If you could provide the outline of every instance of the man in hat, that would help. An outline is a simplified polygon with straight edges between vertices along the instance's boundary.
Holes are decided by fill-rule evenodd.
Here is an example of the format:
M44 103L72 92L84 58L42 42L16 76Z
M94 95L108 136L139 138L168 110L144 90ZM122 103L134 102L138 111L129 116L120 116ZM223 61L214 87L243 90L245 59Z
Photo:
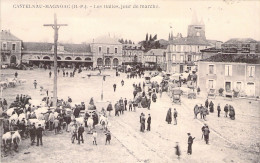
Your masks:
M174 120L174 125L177 125L177 117L178 113L175 107L174 109L174 114L173 112Z
M221 107L220 109L220 104L218 104L217 109L218 113L218 117L220 117Z
M32 125L31 123L29 130L31 140L31 144L32 146L35 142L35 140L36 130L35 123L33 123Z
M187 154L190 155L192 154L192 148L193 140L196 138L194 137L193 139L190 133L187 133L188 137L188 149Z
M106 134L105 133L106 137L106 141L105 146L107 143L107 141L110 145L111 135L111 134L109 130L108 130Z
M225 113L225 117L227 117L228 112L229 108L228 104L226 104L224 108Z
M35 90L37 87L37 81L35 79L33 83Z
M4 134L7 132L9 132L9 120L7 114L5 113L3 121L3 124ZM3 112L3 114L4 114L4 113Z
M81 139L83 144L84 142L83 135L84 131L84 128L82 124L80 124L80 127L78 129L78 144L80 144L80 141Z
M147 125L147 131L150 131L151 127L151 118L150 114L148 114Z
M202 132L204 137L204 139L207 145L209 140L209 135L210 131L208 125L207 126L206 122L202 128Z
M40 140L40 144L43 145L42 140L43 131L44 131L42 127L41 128L41 124L38 124L38 128L36 130L37 141L37 145L35 146L39 146L39 142Z

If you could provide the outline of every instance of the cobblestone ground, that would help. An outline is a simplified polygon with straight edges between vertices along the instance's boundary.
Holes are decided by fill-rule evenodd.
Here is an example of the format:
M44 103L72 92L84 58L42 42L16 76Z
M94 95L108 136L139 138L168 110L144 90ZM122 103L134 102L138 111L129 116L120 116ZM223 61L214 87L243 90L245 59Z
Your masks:
M200 103L204 104L205 99L205 95L201 95L196 99L191 100L184 96L182 98L182 105L177 105L172 103L168 95L164 92L162 96L156 103L152 102L151 109L137 108L136 112L131 112L127 111L118 117L114 117L114 113L109 119L111 123L110 129L112 134L112 141L110 145L105 145L105 134L98 128L98 135L97 146L92 145L92 136L85 133L85 143L80 145L71 143L70 138L70 133L64 133L56 135L51 132L47 132L43 139L44 145L39 147L34 146L30 146L29 139L23 140L19 148L19 152L11 152L5 157L2 153L1 162L89 162L151 162L158 163L177 162L178 160L175 154L175 142L179 141L181 152L181 157L180 162L259 162L259 147L256 145L260 143L260 120L259 101L235 99L231 101L220 97L211 100L215 103L215 112L207 116L207 121L201 120L198 115L198 119L194 119L193 108L195 104ZM97 104L100 99L102 78L95 76L83 78L79 75L73 78L64 77L59 73L58 84L58 96L67 100L68 96L72 97L73 102L89 101L91 96ZM52 78L49 78L49 71L39 70L32 70L28 71L18 71L18 78L27 79L27 82L14 88L9 88L4 90L3 95L9 103L14 100L16 94L27 94L31 95L33 99L41 99L44 93L39 91L39 86L43 86L46 89L52 90ZM144 79L127 79L124 73L120 77L116 77L114 71L105 71L104 73L109 75L104 83L104 101L111 101L113 103L121 97L129 99L133 97L132 93L133 89L132 84L142 82ZM139 115L143 112L147 116L149 112L152 117L151 132L140 133ZM168 124L165 121L166 114L169 107L176 108L178 112L178 125ZM236 110L236 120L232 120L225 118L223 108L226 103L233 105ZM207 146L202 139L201 128L206 121L211 130L210 137L210 142ZM193 146L193 155L187 155L187 134L189 131L195 139ZM15 71L13 70L3 70L1 77L12 77ZM219 102L222 108L221 117L217 118L216 107ZM38 80L38 89L33 89L33 80ZM117 83L117 89L114 93L112 84ZM121 86L120 82L123 78L125 82L125 86ZM89 72L83 71L83 75L90 73L97 74L93 71Z

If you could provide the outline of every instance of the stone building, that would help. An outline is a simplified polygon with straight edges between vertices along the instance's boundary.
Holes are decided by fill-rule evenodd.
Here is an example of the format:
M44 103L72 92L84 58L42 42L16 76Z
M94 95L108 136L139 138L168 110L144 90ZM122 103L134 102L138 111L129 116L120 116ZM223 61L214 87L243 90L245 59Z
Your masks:
M249 62L246 60L241 59L233 60L229 60L228 58L219 56L214 56L202 61L198 61L198 80L197 82L202 92L207 92L211 89L215 89L217 94L220 88L224 88L224 94L228 92L233 94L234 91L239 93L238 96L256 97L260 95L260 59L253 59ZM221 53L217 55L222 55Z
M93 56L93 67L98 67L103 65L107 68L112 69L112 68L116 68L117 66L122 64L123 45L119 42L118 43L118 39L104 36L98 38L93 40L94 41L90 44L91 50L91 52Z
M144 54L143 62L145 67L152 69L159 68L159 67L163 70L165 71L166 69L166 51L167 53L166 49L152 49L150 50Z
M122 63L124 65L141 65L143 62L144 49L141 45L137 44L123 44L123 48Z
M21 43L22 45L22 40L13 35L10 31L4 30L2 30L0 34L0 40L1 62L0 61L1 66L0 67L2 67L2 65L16 65L21 63L21 54L22 48Z
M178 33L178 37L175 37L171 36L172 39L170 39L169 44L167 48L167 53L166 57L167 63L167 71L169 72L176 73L182 73L185 71L196 71L196 62L202 58L202 54L201 51L202 49L206 49L213 46L206 38L205 31L205 25L203 21L204 20L198 21L197 18L196 14L194 14L192 20L191 24L188 27L187 37L182 37L182 35Z

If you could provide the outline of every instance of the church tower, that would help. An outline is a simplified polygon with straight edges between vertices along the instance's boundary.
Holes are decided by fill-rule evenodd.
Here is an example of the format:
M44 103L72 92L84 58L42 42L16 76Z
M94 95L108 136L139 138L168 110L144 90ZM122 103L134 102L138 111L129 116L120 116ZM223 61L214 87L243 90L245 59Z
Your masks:
M188 33L187 37L191 37L198 38L206 39L205 32L205 25L202 18L201 19L199 22L197 18L196 12L194 12L193 15L191 24L188 27Z

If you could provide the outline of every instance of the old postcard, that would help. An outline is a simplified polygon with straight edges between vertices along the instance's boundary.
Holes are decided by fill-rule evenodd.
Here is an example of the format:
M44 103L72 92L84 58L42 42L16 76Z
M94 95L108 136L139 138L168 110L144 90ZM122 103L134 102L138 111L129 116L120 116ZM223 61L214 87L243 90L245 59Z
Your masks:
M130 163L151 163L192 162L205 163L238 162L242 163L260 162L260 111L259 107L260 85L260 1L254 0L196 0L192 1L186 0L0 0L1 21L0 48L1 54L0 61L0 110L1 162L22 162L75 163L81 162Z

